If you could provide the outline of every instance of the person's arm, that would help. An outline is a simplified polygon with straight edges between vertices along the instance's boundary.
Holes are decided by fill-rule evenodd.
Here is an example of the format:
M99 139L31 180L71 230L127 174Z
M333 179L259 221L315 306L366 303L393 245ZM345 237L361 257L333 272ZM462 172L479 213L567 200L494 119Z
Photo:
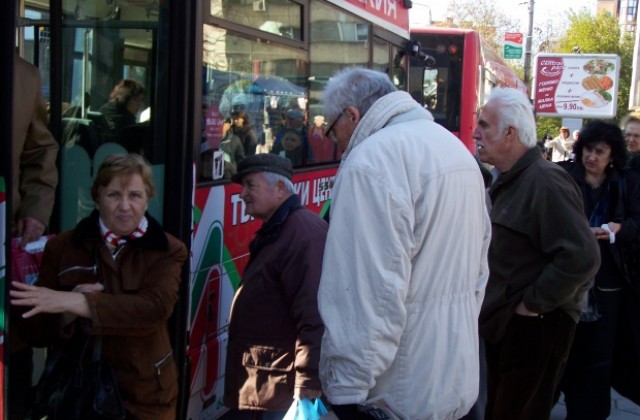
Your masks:
M532 198L530 207L538 210L536 224L542 253L548 258L549 262L538 278L525 292L523 296L524 308L532 314L549 312L573 300L577 291L585 286L597 272L600 264L600 255L599 246L584 216L583 204L580 191L568 174L561 169L547 172L543 181L549 188L538 188Z
M30 65L23 74L17 76L30 78L29 82L37 85L35 96L31 107L24 110L16 110L16 112L31 112L31 118L20 156L20 188L21 202L16 214L18 234L23 237L22 244L36 240L42 235L49 220L54 203L55 191L58 181L58 174L56 163L58 145L53 136L47 127L48 117L45 103L40 90L40 81L38 70ZM18 85L23 82L19 81Z
M95 282L96 278L88 271L82 271L88 275L87 280L93 282L78 284L70 291L60 290L64 288L60 282L60 275L56 272L62 255L68 252L82 252L75 249L61 249L63 242L59 237L53 239L46 244L40 269L38 279L35 285L29 285L21 282L13 281L10 293L12 305L26 309L22 311L21 317L27 319L39 314L62 314L64 326L77 317L92 318L84 293L100 293L105 289L101 283Z
M239 138L235 137L235 162L236 164L241 160L245 158L245 152L244 147L241 142Z
M293 214L297 221L314 218L305 222L304 232L299 232L291 245L291 250L284 261L281 277L282 286L292 319L296 322L297 334L294 365L295 373L294 395L303 398L317 398L322 394L318 368L321 342L324 329L318 310L317 298L327 231L327 224L314 215L305 213L301 210Z
M11 304L20 307L26 307L31 308L23 314L23 318L29 318L38 314L66 314L78 316L91 319L91 313L87 301L83 293L52 290L44 287L39 287L14 281L12 284L13 289L10 292L11 300Z
M62 327L67 324L67 320L63 319L66 315L58 313L47 313L41 312L36 316L30 316L24 319L23 314L30 309L28 298L24 301L24 305L18 305L14 304L15 294L12 289L11 294L12 305L11 310L21 334L33 346L49 346L63 335ZM40 288L50 290L61 290L62 288L58 274L60 265L61 256L70 252L75 252L75 250L65 247L63 238L66 234L61 234L48 241L45 247L40 267L37 281L34 285ZM69 319L76 315L68 315Z
M139 271L143 278L132 280L139 283L137 290L133 293L114 294L106 293L91 293L85 294L91 314L93 334L132 336L148 334L152 330L165 323L172 313L178 297L182 266L187 257L187 251L183 244L174 240L168 252L158 254L157 258L148 261L147 265Z
M319 293L319 307L325 326L321 355L321 376L323 380L323 390L332 404L353 404L365 401L376 380L391 364L399 346L407 316L407 311L404 300L408 292L411 269L411 261L406 249L407 241L413 234L411 222L414 218L408 212L409 205L400 203L392 186L364 169L353 167L345 167L335 188L340 192L332 199L331 222L325 253ZM358 203L358 210L354 212L354 203Z

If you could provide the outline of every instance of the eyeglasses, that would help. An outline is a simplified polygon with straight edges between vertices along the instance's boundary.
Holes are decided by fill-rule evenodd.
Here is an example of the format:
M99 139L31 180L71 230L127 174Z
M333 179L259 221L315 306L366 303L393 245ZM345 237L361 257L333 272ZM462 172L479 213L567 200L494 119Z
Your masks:
M331 123L326 131L326 136L329 137L335 137L335 133L333 133L333 128L334 130L335 125L342 116L344 112L344 110L338 115L337 119L336 117L332 123Z

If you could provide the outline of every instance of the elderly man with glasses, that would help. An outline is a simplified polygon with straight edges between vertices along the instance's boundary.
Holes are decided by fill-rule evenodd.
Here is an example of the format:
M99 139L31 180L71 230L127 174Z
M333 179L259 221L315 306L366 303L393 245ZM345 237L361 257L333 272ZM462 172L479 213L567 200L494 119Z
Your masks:
M377 409L381 403L401 418L459 418L467 413L478 397L479 381L479 355L478 316L488 275L487 256L491 225L486 211L483 179L477 163L460 141L442 126L406 92L397 91L386 74L362 68L349 68L339 72L330 79L324 92L324 109L330 123L328 131L345 150L332 193L331 216L318 297L320 313L326 328L321 348L320 375L326 395L339 419L355 419Z

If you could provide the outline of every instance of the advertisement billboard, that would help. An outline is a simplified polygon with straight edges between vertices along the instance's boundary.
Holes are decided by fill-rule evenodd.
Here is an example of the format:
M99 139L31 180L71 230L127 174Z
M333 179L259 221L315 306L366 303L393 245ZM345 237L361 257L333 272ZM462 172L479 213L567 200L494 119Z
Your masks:
M504 55L503 53L505 59L521 59L523 54L523 40L524 38L523 33L514 33L508 32L505 33L504 46Z
M555 116L581 118L611 118L616 115L617 107L617 94L619 83L620 60L617 55L605 54L537 54L535 61L535 77L532 88L532 92L536 116Z

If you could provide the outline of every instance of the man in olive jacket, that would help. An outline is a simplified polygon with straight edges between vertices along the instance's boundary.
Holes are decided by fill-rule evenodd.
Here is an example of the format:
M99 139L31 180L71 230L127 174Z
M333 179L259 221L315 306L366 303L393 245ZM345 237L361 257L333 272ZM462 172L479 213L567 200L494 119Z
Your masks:
M486 343L488 399L485 419L541 419L550 417L556 387L565 365L580 314L585 304L586 293L600 264L599 248L583 214L582 198L577 186L562 168L543 159L536 145L535 121L528 98L515 89L496 89L481 111L473 136L476 141L480 161L494 165L501 173L490 188L492 233L489 255L490 275L480 316L480 334Z
M321 341L324 329L318 310L317 296L328 224L318 216L302 206L291 181L292 165L288 159L274 154L257 154L239 161L238 172L231 178L234 182L243 184L241 196L246 206L246 213L264 222L250 246L250 260L232 304L227 352L224 400L226 406L232 409L227 418L236 420L245 419L281 419L293 402L293 397L314 399L321 395L321 387L318 371Z

